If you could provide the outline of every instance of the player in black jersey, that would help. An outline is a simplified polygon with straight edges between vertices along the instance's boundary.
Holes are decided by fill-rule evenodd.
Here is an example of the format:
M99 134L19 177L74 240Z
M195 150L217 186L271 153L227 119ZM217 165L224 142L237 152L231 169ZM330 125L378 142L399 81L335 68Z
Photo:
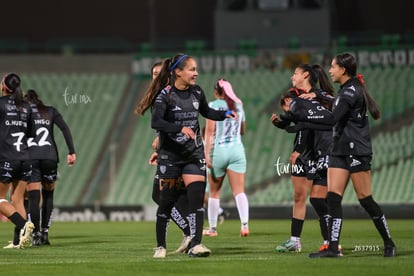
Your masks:
M275 252L301 251L301 243L300 238L306 213L306 199L310 190L310 201L319 217L321 231L325 245L329 241L327 226L327 206L325 201L327 189L326 179L323 178L324 170L320 169L317 174L323 177L316 177L317 168L315 161L320 160L321 166L325 157L321 151L319 156L314 156L317 152L315 147L321 143L321 134L312 130L304 128L296 131L293 153L291 155L290 162L292 169L291 177L294 190L294 202L291 226L291 238L286 241L282 244L276 247ZM330 97L333 93L333 89L323 68L319 65L302 64L296 68L291 78L293 87L288 91L282 95L280 103L286 114L280 116L286 119L282 122L276 114L272 115L271 120L277 127L286 128L291 121L297 121L297 117L300 118L312 112L312 109L323 108L319 101L329 106L330 101L325 99ZM298 97L302 95L308 95L316 93L321 97L315 103ZM290 119L285 118L289 115ZM318 82L320 88L317 88Z
M175 251L175 253L184 253L187 249L191 240L190 233L189 224L186 217L187 213L188 202L186 192L184 185L183 184L178 194L177 199L171 211L171 218L178 227L182 230L183 234L182 241L179 246ZM154 177L153 187L152 198L157 205L159 205L160 199L160 194L159 175L158 170ZM149 164L155 166L157 165L156 159L158 157L159 141L158 133L152 144L152 147L154 151L149 160ZM162 61L157 61L159 62L154 63L151 69L151 74L153 80L157 77L162 67ZM178 181L177 185L182 185L179 182L182 182L182 178L181 176L176 180Z
M57 171L59 159L57 146L54 137L54 125L57 125L62 132L68 148L67 163L70 167L74 164L76 160L75 150L70 129L57 109L51 106L46 106L39 97L35 90L29 89L24 97L29 104L32 112L33 138L29 138L28 142L32 163L32 175L28 185L28 192L29 202L28 211L35 226L33 236L33 245L50 245L48 233L51 222L53 207L53 198L57 175ZM42 187L42 205L41 226L40 223L40 213L39 206L41 185Z
M27 139L30 128L30 120L31 112L28 104L23 101L23 97L20 77L14 73L9 73L4 76L1 82L2 97L0 97L0 201L0 212L7 217L15 224L14 239L6 248L21 248L25 246L31 245L32 239L31 235L34 227L33 223L29 221L26 222L23 200L27 182L29 180L31 172L30 158L27 146ZM12 183L14 187L12 197L12 201L16 198L20 201L19 213L18 208L9 203L6 198Z
M227 117L237 117L236 113L232 111L217 111L209 108L204 92L199 86L195 84L198 75L196 62L190 55L180 54L172 58L164 60L162 68L159 75L149 86L140 105L140 110L144 111L152 107L151 127L159 132L160 144L157 161L161 187L160 202L157 212L156 230L157 234L157 247L154 257L166 257L166 231L172 207L176 201L177 191L181 188L176 186L176 179L181 176L187 189L187 194L189 203L188 210L188 220L190 225L191 241L188 254L193 257L205 257L210 255L211 251L201 244L204 215L203 202L206 183L206 168L204 151L198 119L199 114L213 120L223 120ZM171 85L164 87L169 79Z
M325 257L336 257L341 256L338 248L343 218L341 200L350 177L359 202L371 217L384 242L384 257L396 257L396 247L391 237L384 214L379 206L372 197L371 186L371 165L372 149L367 109L375 120L380 117L380 112L375 102L367 92L361 75L357 75L357 63L355 57L347 53L343 53L336 56L332 61L329 72L333 81L341 85L333 106L333 111L331 115L323 118L313 117L306 118L307 121L323 124L333 125L333 135L332 148L329 155L328 168L328 192L327 196L328 210L330 217L330 241L328 249L320 252L310 254L310 258Z

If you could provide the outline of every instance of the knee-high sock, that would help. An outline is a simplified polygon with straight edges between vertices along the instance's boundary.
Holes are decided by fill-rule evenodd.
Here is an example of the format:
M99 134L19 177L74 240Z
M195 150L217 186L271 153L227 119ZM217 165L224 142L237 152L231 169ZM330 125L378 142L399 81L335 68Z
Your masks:
M166 243L166 238L170 221L170 216L174 201L166 201L160 200L160 204L157 210L156 225L156 231L157 247L163 246L161 247L167 248Z
M52 216L54 205L53 200L54 194L54 190L47 190L43 189L42 192L42 197L43 201L41 211L41 225L42 231L47 232L50 227L52 220Z
M40 202L40 190L32 190L28 192L28 200L29 198L28 207L28 216L34 225L34 232L40 232L40 206L39 208Z
M192 238L191 245L190 243L190 248L195 246L201 243L202 238L202 234L204 219L204 212L203 205L204 197L206 182L198 181L189 184L187 188L187 193L189 205L188 221L190 226L190 234Z
M321 233L324 240L325 241L329 241L328 226L328 210L327 203L325 198L316 198L310 197L310 202L315 210L319 218L319 221Z
M332 192L328 192L327 196L328 212L330 216L330 223L329 227L330 233L330 238L329 249L338 252L338 248L341 231L342 225L343 215L341 202L343 197L338 194Z
M385 243L392 243L391 239L391 235L387 224L386 219L380 207L372 197L373 196L369 196L359 200L364 209L365 209L372 219L374 223L384 242Z
M172 219L182 231L185 236L190 236L190 231L189 224L187 219L188 211L188 202L187 193L183 191L178 197L178 198L173 207L171 213L171 217Z
M217 226L217 222L219 213L220 203L220 199L212 198L210 197L208 200L208 218L210 230L212 228L216 228Z
M249 218L249 205L247 197L245 193L240 193L235 196L236 205L238 210L238 211L242 227L246 227L248 226Z

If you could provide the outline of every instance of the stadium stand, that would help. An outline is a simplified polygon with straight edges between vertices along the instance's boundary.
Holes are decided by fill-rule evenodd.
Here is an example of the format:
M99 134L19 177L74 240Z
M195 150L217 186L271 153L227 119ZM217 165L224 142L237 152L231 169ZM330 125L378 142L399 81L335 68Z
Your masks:
M59 129L55 129L60 158L59 175L58 185L59 189L55 196L57 206L67 206L76 205L78 199L93 170L95 163L99 162L98 158L106 136L110 133L110 126L118 105L128 82L128 75L111 73L105 74L74 73L66 74L40 73L42 74L22 73L23 89L35 89L46 104L54 106L58 109L71 129L78 159L76 165L70 168L66 164L67 148Z

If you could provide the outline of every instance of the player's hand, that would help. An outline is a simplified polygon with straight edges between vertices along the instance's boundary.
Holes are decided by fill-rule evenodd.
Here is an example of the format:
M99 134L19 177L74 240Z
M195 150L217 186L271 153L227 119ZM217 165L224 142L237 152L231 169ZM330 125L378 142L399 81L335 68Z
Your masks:
M282 120L278 115L273 113L274 114L272 114L270 119L273 125L278 126L279 123L283 121Z
M312 99L316 98L316 93L312 92L308 93L304 93L298 96L301 98L306 99Z
M186 136L192 139L195 139L195 134L193 130L191 128L187 127L183 127L181 130L181 134L182 133Z
M158 154L157 152L153 152L150 157L149 160L149 164L153 166L156 166L157 164L157 160Z
M238 115L235 111L231 110L227 110L225 114L227 118L232 118L237 119L238 117Z
M69 166L73 166L76 160L76 154L68 154L67 159L67 163Z
M158 149L159 143L159 136L157 135L154 139L152 144L152 148L154 151Z
M292 153L289 160L290 164L294 165L295 164L298 157L299 157L300 153L296 151L292 152Z
M212 165L210 157L206 156L205 160L206 162L207 167L209 168L213 168L213 165Z

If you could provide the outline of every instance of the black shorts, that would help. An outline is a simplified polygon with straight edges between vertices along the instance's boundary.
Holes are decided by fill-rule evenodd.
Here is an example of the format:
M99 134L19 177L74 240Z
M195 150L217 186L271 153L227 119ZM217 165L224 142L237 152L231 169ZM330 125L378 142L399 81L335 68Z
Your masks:
M192 162L176 164L168 162L168 160L158 160L157 173L160 179L177 179L183 175L187 174L194 175L199 175L206 176L206 167L205 158L197 159L192 160Z
M32 175L30 181L30 183L39 182L50 184L55 182L57 178L57 161L51 160L32 160Z
M327 186L327 176L328 160L328 156L324 155L326 156L320 156L317 161L316 164L316 176L313 183L315 185Z
M334 156L330 155L328 159L328 167L331 168L339 168L347 170L351 173L354 173L364 171L371 170L371 164L372 156L351 156L353 155L345 156Z
M32 172L31 162L29 161L21 161L15 160L13 161L0 161L0 182L5 183L9 183L15 180L31 181L30 180Z
M313 161L302 161L301 159L297 158L295 163L296 164L292 165L291 171L291 175L294 176L301 177L305 177L309 180L313 180L315 178L316 168Z

